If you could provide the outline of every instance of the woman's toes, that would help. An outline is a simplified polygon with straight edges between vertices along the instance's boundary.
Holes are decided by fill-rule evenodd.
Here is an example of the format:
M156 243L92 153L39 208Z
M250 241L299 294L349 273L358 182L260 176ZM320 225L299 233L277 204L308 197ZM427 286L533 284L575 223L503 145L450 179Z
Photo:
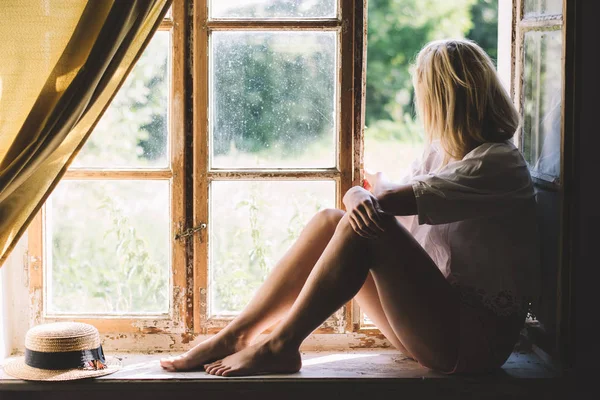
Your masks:
M206 370L207 370L207 372L211 371L221 366L221 361L218 361L211 364L209 364Z
M214 374L219 367L221 366L221 362L217 362L212 364L207 367L206 372L210 374Z
M220 376L222 376L224 371L225 371L229 368L225 367L221 367L216 371L215 375Z
M216 375L217 368L214 367L212 368L207 372L211 375Z

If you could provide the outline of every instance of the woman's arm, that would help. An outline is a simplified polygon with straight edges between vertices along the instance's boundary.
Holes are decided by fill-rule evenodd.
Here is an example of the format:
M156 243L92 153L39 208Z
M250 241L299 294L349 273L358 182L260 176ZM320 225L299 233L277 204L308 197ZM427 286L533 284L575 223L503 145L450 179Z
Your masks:
M411 184L395 184L391 182L380 172L374 174L366 171L365 170L366 186L377 199L380 210L388 214L401 216L408 215L417 215L417 207L416 198Z
M413 189L412 184L397 185L391 184L386 189L374 194L378 200L380 208L385 213L398 216L415 215L417 214L417 204L415 195Z

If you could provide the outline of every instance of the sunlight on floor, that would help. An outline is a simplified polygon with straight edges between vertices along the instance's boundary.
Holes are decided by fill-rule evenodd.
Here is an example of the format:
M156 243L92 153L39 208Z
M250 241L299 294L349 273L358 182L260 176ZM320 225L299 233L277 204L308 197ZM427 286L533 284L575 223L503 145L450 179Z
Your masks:
M353 359L372 357L380 356L377 352L372 354L333 354L325 356L313 358L307 360L303 360L302 364L305 366L322 364L331 362L342 361Z

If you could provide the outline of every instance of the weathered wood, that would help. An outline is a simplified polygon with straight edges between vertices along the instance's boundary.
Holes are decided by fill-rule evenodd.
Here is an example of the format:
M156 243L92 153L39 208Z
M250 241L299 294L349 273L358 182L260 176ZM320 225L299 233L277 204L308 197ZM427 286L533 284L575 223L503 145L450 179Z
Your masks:
M150 169L146 170L142 169L133 169L127 170L123 169L119 170L103 169L81 169L77 168L68 170L63 178L65 180L160 180L169 179L174 176L175 172L168 169Z
M206 23L208 17L206 0L197 0L194 4L193 51L193 120L194 142L193 157L194 179L193 205L194 209L193 225L198 226L203 223L208 224L208 211L209 207L207 170L208 166L208 142L209 138L208 125L208 103L209 99L208 90L209 75L208 42L209 35ZM208 243L209 237L208 230L204 230L193 237L193 283L194 333L204 333L208 310L207 304L208 278Z
M264 170L250 170L246 169L232 170L213 170L207 173L207 179L212 180L298 180L317 180L330 179L334 180L340 178L341 172L334 168L332 169L316 169L294 170L290 169Z
M184 144L182 135L184 122L184 82L183 69L185 64L183 39L185 10L185 1L175 0L173 4L173 19L161 23L159 30L170 31L173 36L171 53L172 59L169 119L170 165L163 169L144 169L72 168L66 171L62 179L87 181L100 180L172 180L170 206L172 242L172 286L169 313L162 315L124 315L120 316L108 315L48 315L44 307L44 265L49 260L44 260L44 235L47 228L45 224L45 206L29 227L28 260L30 284L29 286L31 302L30 306L31 320L35 323L47 323L67 320L85 322L96 326L101 333L116 333L122 335L167 332L175 334L185 333L185 295L186 291L185 270L186 249L174 240L175 233L185 218L184 200L185 196L184 187L185 172L184 167Z
M257 20L215 20L205 21L203 26L210 30L283 30L288 31L309 30L313 31L318 30L330 30L338 28L342 24L340 20L336 19L295 20L291 19L269 20L267 19Z
M188 217L186 213L186 199L188 195L185 183L186 178L185 129L186 116L185 107L186 96L185 77L186 70L185 47L186 30L187 24L186 5L184 1L173 1L172 6L172 17L173 21L172 38L172 79L170 104L170 126L169 132L171 157L171 168L173 172L171 194L171 221L172 273L171 307L170 312L173 317L182 327L188 331L192 330L192 322L187 305L191 300L188 295L188 275L186 269L189 254L185 242L176 240L176 234L180 232L185 228Z

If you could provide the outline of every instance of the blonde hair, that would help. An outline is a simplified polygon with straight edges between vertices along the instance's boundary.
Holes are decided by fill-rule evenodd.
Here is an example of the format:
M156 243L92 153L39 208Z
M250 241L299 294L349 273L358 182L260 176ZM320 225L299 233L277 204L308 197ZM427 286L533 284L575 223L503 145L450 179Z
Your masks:
M500 142L510 139L519 127L520 120L518 112L500 81L492 61L483 49L473 41L462 39L434 41L426 45L418 54L413 75L416 109L424 125L426 137L429 143L438 138L446 154L443 165L447 164L451 159L461 159L470 151L484 142Z

